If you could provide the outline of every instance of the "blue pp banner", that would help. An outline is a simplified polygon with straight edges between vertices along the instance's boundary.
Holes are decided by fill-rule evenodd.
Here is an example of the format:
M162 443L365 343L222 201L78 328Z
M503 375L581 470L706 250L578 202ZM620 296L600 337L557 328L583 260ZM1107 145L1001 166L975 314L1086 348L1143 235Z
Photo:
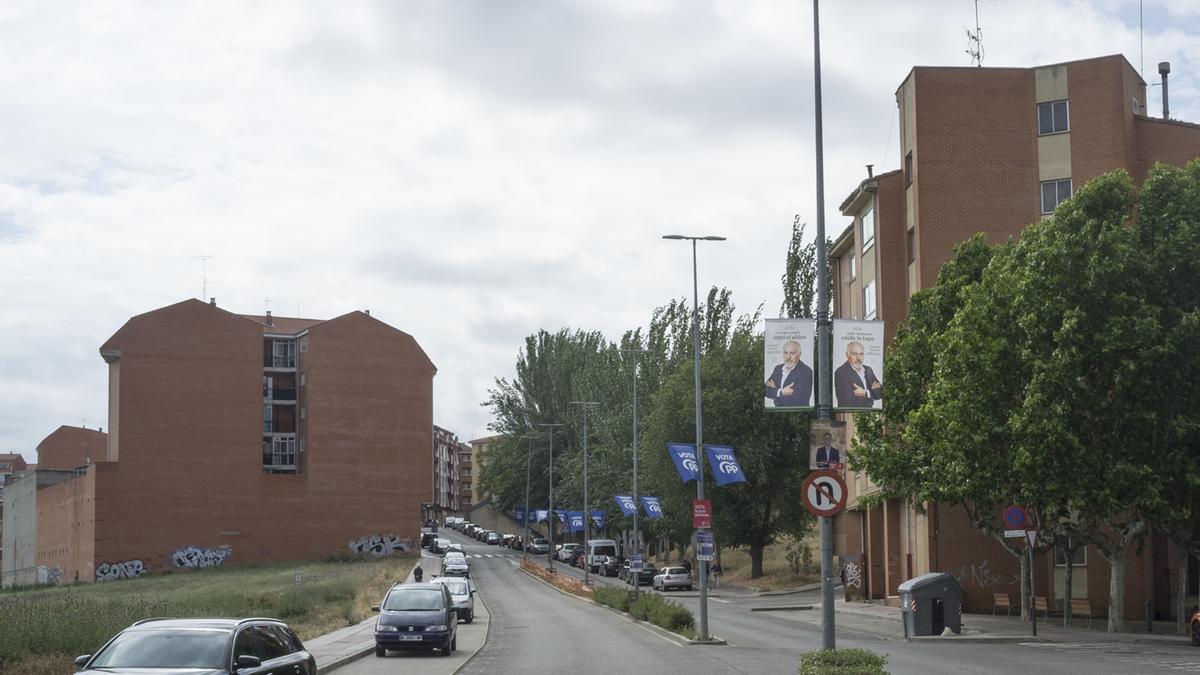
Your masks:
M570 511L568 514L568 528L570 533L583 532L585 528L584 521L584 516L582 511Z
M641 496L640 498L643 506L648 518L653 519L657 519L663 516L662 508L658 497L648 496Z
M602 510L591 510L590 515L591 519L596 528L600 529L604 529L605 525L605 512Z
M637 510L637 506L632 496L616 495L614 499L625 516L630 516L635 514Z
M515 520L519 523L523 523L525 520L525 511L524 507L516 507L515 510Z
M705 451L717 485L722 486L735 483L748 482L737 460L732 447L726 446L705 445Z
M548 521L549 511L547 510L538 509L534 511L534 521L539 523Z
M668 450L682 481L685 483L697 479L699 469L694 444L667 444Z
M567 524L567 512L560 510L555 510L554 513L558 518L561 524Z

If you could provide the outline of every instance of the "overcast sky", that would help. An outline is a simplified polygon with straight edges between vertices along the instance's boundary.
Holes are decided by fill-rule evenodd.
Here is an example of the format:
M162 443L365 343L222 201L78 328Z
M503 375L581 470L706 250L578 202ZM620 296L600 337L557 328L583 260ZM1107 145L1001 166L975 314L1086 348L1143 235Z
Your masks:
M665 233L722 234L730 241L701 247L700 284L729 286L740 311L778 312L781 275L793 214L815 225L811 3L794 0L394 1L282 2L53 2L9 0L0 4L0 337L0 449L35 458L34 447L61 423L107 428L107 369L97 350L130 316L203 294L201 257L207 255L208 294L229 311L324 318L360 309L414 336L436 364L434 420L466 440L489 434L483 400L495 377L509 377L525 336L541 328L597 328L611 337L646 322L653 307L691 293L691 260L687 245L659 239ZM894 93L912 66L968 66L966 31L976 19L972 0L824 2L822 20L827 226L832 237L847 225L835 208L874 163L878 173L899 166ZM1141 68L1137 1L980 0L986 66L1025 67L1119 53ZM1145 0L1144 76L1157 83L1157 62L1172 62L1171 108L1173 117L1200 122L1200 0ZM1157 86L1149 94L1152 114L1162 111Z

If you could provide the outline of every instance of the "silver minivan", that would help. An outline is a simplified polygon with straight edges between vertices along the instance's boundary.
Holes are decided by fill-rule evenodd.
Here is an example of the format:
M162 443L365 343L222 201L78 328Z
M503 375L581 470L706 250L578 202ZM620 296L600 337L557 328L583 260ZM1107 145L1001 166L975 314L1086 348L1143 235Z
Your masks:
M474 610L474 597L476 590L470 587L470 582L464 578L454 577L438 577L433 579L433 583L442 583L449 590L454 602L454 609L460 621L470 624L473 620Z

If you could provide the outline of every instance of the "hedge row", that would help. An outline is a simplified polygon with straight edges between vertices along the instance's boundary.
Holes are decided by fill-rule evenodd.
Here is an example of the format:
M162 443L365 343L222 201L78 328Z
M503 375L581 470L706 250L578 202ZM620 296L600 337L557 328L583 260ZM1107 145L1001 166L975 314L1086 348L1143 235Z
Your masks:
M598 586L594 589L593 598L596 602L609 606L629 614L633 617L672 631L691 639L695 638L695 619L690 610L653 593L644 592L636 594L622 589Z

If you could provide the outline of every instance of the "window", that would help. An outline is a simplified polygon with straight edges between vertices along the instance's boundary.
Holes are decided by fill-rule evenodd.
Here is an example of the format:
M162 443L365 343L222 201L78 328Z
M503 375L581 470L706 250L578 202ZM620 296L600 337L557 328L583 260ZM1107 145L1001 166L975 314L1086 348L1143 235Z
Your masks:
M261 658L261 655L254 629L249 627L239 631L235 639L233 657L235 661L240 656L246 655Z
M1037 104L1038 127L1039 135L1044 135L1069 131L1068 104L1065 100L1042 103Z
M852 281L856 278L857 269L856 262L856 258L855 253L851 252L848 259L849 276L849 280Z
M910 264L915 261L915 229L909 229L906 234L907 260Z
M1070 178L1055 180L1041 182L1041 210L1042 214L1052 214L1056 207L1071 196L1072 192L1072 182Z
M864 253L873 246L875 235L875 225L873 209L869 209L863 213L861 220L861 230L862 250Z
M272 405L268 404L264 404L263 409L263 433L271 433L273 428L272 419Z
M1074 550L1072 557L1071 563L1073 567L1086 567L1087 563L1086 556L1086 546L1080 546ZM1065 567L1067 563L1066 547L1055 546L1055 560L1056 566Z
M273 342L272 347L272 367L279 368L294 368L295 364L296 342L291 340L278 340Z
M913 181L913 157L911 149L906 155L904 167L905 177L905 183L906 187L911 185Z
M275 437L271 439L269 447L264 440L264 469L277 473L295 473L296 463L296 438L290 437Z
M258 625L256 629L264 654L263 660L270 660L285 657L290 653L290 646L285 636L275 630L273 626L265 625Z
M875 281L873 281L865 285L863 292L863 318L866 320L874 320L876 316Z

